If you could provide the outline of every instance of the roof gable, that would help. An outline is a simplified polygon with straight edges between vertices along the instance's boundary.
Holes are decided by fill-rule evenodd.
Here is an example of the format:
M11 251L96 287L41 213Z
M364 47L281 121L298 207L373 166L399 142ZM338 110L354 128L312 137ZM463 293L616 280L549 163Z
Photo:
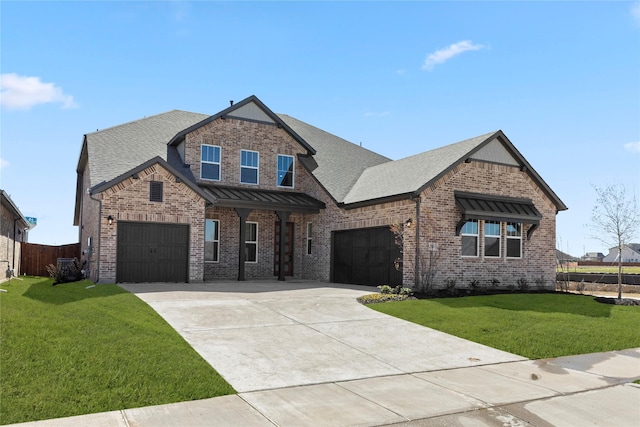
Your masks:
M184 139L187 134L196 130L218 119L231 118L269 124L284 128L309 154L316 154L316 150L304 139L292 129L277 115L272 111L254 95L253 95L219 112L179 132L169 141L169 145L177 145Z
M344 199L344 204L353 207L376 203L381 199L402 196L410 197L419 195L422 191L460 163L471 159L476 160L518 166L527 171L540 188L547 194L556 206L557 210L567 210L566 206L537 173L509 140L503 132L499 130L412 156L372 167L365 170Z

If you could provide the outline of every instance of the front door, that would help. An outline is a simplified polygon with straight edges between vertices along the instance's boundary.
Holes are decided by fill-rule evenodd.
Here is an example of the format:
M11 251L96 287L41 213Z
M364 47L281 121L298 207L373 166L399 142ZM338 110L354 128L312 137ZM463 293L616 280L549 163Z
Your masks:
M294 236L294 222L286 222L284 249L284 276L293 276L294 244L293 246ZM279 240L280 236L280 223L278 220L275 224L274 253L274 276L279 276L280 242Z

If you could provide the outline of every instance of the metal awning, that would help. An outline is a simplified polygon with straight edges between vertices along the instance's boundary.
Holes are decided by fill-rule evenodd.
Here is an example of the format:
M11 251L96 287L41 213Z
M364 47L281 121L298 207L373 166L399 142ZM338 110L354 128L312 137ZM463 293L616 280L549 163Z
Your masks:
M247 188L231 187L212 185L200 185L200 188L206 193L215 199L214 206L263 210L296 212L307 213L317 213L326 207L324 203L304 193L284 191L251 189Z
M542 215L536 208L531 199L498 196L475 193L458 192L454 192L456 203L462 212L462 217L456 227L456 235L458 235L464 223L470 220L482 220L512 222L532 224L527 233L529 239L532 233L539 225Z

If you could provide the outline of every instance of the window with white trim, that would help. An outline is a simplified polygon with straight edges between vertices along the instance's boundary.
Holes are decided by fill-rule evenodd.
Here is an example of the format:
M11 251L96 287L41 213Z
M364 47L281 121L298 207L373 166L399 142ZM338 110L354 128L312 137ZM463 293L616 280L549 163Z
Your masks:
M221 147L217 146L202 144L201 147L201 179L217 181L221 180Z
M241 150L240 182L246 184L259 184L259 153L255 151L245 150Z
M258 224L254 222L246 222L245 233L245 262L257 263L258 243Z
M484 221L484 256L487 257L499 258L501 255L501 223L497 221Z
M312 223L308 221L306 228L306 254L311 256L312 252Z
M509 258L522 258L522 223L517 223L507 222L506 225L506 239L507 245L506 252L507 250L506 257Z
M285 187L294 188L294 157L289 155L280 155L280 153L277 157L277 183L276 183L278 187Z
M219 220L207 219L205 221L205 261L214 262L219 262L219 247L220 243Z
M477 257L479 252L479 235L478 220L471 220L466 222L463 226L461 230L461 239L462 243L461 248L461 255L465 257Z

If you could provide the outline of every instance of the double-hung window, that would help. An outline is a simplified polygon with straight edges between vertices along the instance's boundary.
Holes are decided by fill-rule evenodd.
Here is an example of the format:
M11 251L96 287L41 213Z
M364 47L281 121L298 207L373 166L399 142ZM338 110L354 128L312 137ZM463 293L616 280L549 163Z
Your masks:
M501 255L501 223L496 221L485 221L484 226L484 257L492 257L499 258Z
M506 224L507 251L507 258L522 258L522 224L510 222Z
M461 255L467 257L477 257L478 255L479 246L478 221L476 220L470 220L465 223L461 229L462 241Z
M246 184L259 184L259 153L255 151L245 150L241 150L241 159L240 182Z
M219 243L220 245L219 221L211 219L206 219L205 224L205 261L215 262L219 262Z
M219 146L207 145L203 144L201 147L201 179L219 181L221 178L221 149Z
M281 187L285 187L294 188L294 157L287 155L277 155L277 186Z
M245 230L245 262L257 263L258 245L258 224L254 222L247 222Z

